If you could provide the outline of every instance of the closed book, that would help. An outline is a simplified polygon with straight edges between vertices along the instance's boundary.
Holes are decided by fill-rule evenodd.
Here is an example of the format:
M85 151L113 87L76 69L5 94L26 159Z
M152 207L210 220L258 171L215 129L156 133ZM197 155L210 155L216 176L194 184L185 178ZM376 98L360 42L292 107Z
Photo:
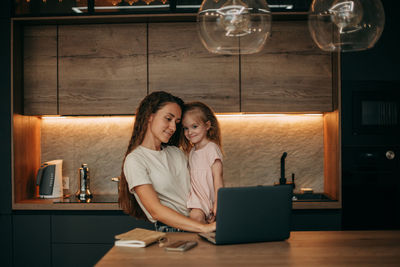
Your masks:
M115 244L116 246L135 247L145 247L153 243L158 241L166 235L166 233L149 230L140 228L136 228L132 230L115 236L116 239Z

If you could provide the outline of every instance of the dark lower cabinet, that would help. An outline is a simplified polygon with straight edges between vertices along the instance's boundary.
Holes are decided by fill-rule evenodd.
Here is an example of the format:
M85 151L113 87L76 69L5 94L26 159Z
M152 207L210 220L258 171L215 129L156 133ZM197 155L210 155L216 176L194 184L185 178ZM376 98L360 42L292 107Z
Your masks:
M83 266L81 267L94 266L112 247L114 243L104 244L84 244L74 243L68 244L52 244L52 266L63 267L63 266L70 267L72 266L77 267Z
M325 209L323 210L293 210L292 217L292 231L328 231L341 230L341 209Z
M13 219L14 229L9 233L13 233L13 239L4 242L13 243L14 257L14 266L91 266L95 265L108 250L113 246L115 235L128 231L137 227L149 229L154 229L152 224L148 222L135 219L120 212L79 212L42 212L38 211L39 215L34 212L19 212L13 215ZM11 247L8 254L12 255ZM10 264L5 266L12 266L11 261Z
M149 229L154 229L151 223L141 220L137 220L131 216L123 215L106 215L100 214L86 215L75 214L77 215L52 215L52 226L51 230L52 234L52 243L58 243L102 244L113 244L115 235L125 232L138 227Z
M13 215L13 234L14 266L40 266L42 267L51 266L51 252L50 219L50 215Z
M154 229L152 224L148 222L134 219L133 217L122 214L105 214L103 212L90 214L53 214L51 226L52 246L52 266L92 266L97 263L106 252L114 245L115 235L125 232L138 227L150 229Z
M12 235L12 219L11 215L6 215L0 214L0 237L1 235L0 242L0 252L1 266L12 266L12 246L13 242Z

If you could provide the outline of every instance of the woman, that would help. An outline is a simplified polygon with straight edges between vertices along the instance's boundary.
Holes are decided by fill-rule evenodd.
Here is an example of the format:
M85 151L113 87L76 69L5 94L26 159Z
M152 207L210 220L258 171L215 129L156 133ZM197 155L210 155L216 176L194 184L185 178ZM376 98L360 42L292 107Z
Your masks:
M160 222L176 229L194 232L210 232L215 230L215 222L210 224L203 224L187 217L189 213L186 204L190 188L190 178L185 155L178 147L181 133L181 118L183 103L181 99L165 92L153 92L144 98L138 107L132 135L123 163L119 192L119 203L124 212L138 218L146 218L152 222Z

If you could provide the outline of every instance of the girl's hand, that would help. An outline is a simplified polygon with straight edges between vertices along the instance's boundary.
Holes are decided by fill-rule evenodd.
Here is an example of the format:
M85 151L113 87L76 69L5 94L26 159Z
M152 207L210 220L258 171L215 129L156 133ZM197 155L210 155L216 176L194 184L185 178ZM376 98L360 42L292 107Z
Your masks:
M209 215L206 219L207 223L210 223L214 222L216 218L215 213L214 213L211 211Z

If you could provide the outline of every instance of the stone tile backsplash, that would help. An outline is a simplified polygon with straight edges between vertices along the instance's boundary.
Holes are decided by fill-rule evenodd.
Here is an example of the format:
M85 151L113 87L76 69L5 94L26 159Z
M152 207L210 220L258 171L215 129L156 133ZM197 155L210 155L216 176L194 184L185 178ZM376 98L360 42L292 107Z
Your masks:
M271 185L280 178L280 160L282 153L286 151L288 155L286 159L286 177L290 180L291 174L295 173L296 191L303 187L312 187L316 193L324 190L324 170L323 119L322 115L295 115L227 116L218 116L222 132L224 156L224 178L226 186L238 186ZM69 177L70 193L75 193L78 187L78 170L82 163L88 164L91 177L91 191L95 194L117 194L117 184L110 179L120 175L123 157L131 135L134 117L46 117L42 119L41 136L41 162L57 159L63 159L63 176Z

